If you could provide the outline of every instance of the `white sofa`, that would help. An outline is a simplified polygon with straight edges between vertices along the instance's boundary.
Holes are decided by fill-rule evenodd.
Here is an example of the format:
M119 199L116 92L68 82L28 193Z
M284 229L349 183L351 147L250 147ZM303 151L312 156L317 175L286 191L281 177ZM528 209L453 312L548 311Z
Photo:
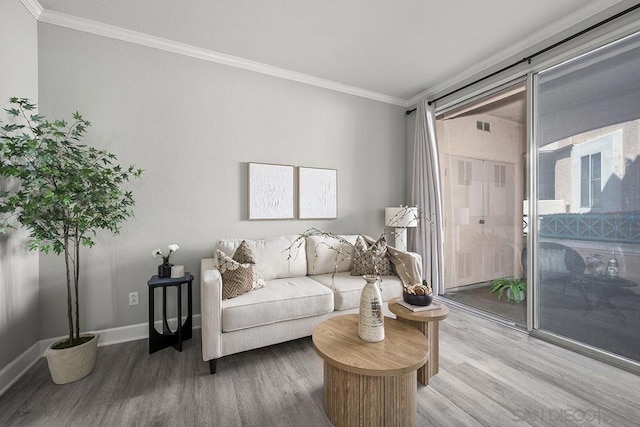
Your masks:
M266 286L233 298L222 300L222 278L215 258L201 259L202 352L204 361L209 361L211 374L215 373L217 359L229 355L311 335L317 325L332 316L358 312L361 290L365 283L361 276L351 276L351 258L342 259L335 274L336 251L328 247L327 243L334 245L338 242L325 236L308 236L296 250L288 250L300 235L289 235L257 240L245 240L254 252L256 261L266 282ZM402 295L402 282L399 276L383 276L381 282L382 297L385 302L384 309L385 315L393 317L387 306L388 300ZM220 240L216 247L231 257L243 239ZM420 266L421 261L419 254L411 254L410 259ZM352 244L356 242L357 234L343 237ZM399 251L390 248L397 256ZM344 245L352 250L352 246Z

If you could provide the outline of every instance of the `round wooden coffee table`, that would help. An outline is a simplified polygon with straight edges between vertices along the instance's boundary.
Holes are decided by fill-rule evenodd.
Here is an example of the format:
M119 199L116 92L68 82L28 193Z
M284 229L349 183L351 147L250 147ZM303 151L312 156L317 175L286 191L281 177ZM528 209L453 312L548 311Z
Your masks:
M389 301L388 306L389 310L396 315L398 320L409 325L413 326L426 336L429 342L431 354L426 364L418 370L418 382L424 385L428 385L430 378L438 373L439 369L439 321L445 319L449 313L449 309L442 301L432 302L439 308L423 311L413 312L397 303L403 298L395 298Z
M427 339L417 329L391 318L384 318L385 338L382 342L371 343L361 340L358 335L358 314L351 314L331 318L321 323L315 328L312 338L315 349L324 361L324 400L325 412L332 423L337 426L414 426L416 417L416 395L417 383L416 370L428 360L429 346Z

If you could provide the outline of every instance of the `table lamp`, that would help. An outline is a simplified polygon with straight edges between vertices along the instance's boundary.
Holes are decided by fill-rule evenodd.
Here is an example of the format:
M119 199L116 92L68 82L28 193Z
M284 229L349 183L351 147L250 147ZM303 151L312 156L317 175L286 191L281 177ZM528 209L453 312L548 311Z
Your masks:
M417 227L418 223L418 207L398 206L400 207L389 207L385 208L385 224L386 226L395 228L395 240L394 244L397 249L405 251L407 250L407 234L406 229L410 227Z

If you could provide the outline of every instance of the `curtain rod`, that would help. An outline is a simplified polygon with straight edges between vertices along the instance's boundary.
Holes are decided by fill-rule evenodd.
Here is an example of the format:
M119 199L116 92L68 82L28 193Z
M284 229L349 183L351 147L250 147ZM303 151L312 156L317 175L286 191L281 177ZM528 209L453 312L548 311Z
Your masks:
M597 23L577 33L567 37L516 62L500 69L463 86L427 102L430 105L440 100L494 76L526 62L530 64L532 59L580 36L625 15L639 8L640 7L640 3L635 5ZM407 116L417 110L416 107L405 112Z

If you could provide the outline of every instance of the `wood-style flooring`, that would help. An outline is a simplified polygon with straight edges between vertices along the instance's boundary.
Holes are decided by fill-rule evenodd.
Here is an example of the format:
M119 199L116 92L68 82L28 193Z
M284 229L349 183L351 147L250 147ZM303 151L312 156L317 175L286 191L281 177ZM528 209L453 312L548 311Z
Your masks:
M491 282L484 282L480 284L469 286L463 286L447 290L444 296L446 300L451 300L486 312L505 319L514 323L526 329L526 321L527 309L526 302L520 302L508 301L505 294L499 301L495 294L490 292Z
M576 283L570 283L565 286L554 284L547 284L540 296L539 321L540 329L590 345L633 360L640 360L640 286L615 288L588 286L581 287ZM491 283L487 282L484 286L460 287L446 293L446 298L509 320L525 328L526 324L526 303L507 301L504 295L500 301L489 291Z
M40 360L12 387L0 398L0 426L331 426L323 411L323 364L307 338L219 359L217 375L208 375L208 365L201 359L199 329L180 353L170 347L149 356L147 339L99 348L97 364L93 373L81 381L66 385L54 385L49 376L45 360ZM439 374L431 379L429 386L419 386L417 426L638 426L640 422L640 377L456 309L452 309L449 318L441 322Z

